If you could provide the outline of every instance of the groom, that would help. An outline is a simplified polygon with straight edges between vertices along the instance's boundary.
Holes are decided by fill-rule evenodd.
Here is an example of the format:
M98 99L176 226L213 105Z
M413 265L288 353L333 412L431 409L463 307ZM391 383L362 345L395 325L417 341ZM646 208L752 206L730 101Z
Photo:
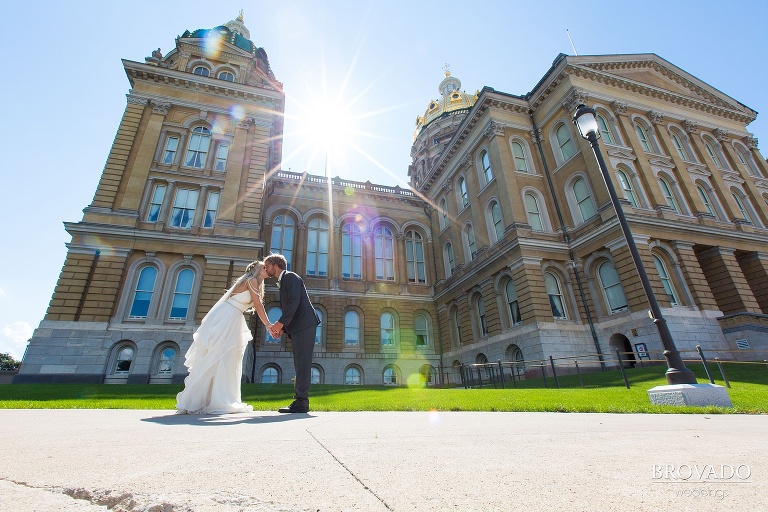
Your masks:
M288 406L279 409L279 413L305 413L309 411L308 393L311 380L311 369L315 338L315 332L319 321L310 300L302 278L294 272L287 271L287 260L282 254L270 254L264 261L264 267L269 277L277 278L277 285L279 289L282 315L273 325L270 329L271 337L278 339L284 331L292 342L295 372L296 376L294 401Z

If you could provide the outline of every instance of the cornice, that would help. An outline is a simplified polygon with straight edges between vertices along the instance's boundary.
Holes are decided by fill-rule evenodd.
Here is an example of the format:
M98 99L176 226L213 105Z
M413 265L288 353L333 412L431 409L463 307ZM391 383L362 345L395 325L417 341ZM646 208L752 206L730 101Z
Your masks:
M266 245L263 241L247 237L225 236L210 235L204 236L183 233L136 229L131 226L124 226L85 222L70 223L65 221L65 229L71 236L84 235L98 235L103 238L108 237L114 239L128 241L133 247L136 241L150 241L155 242L160 241L172 244L193 244L201 248L210 248L217 249L223 247L230 247L238 249L262 249Z
M748 113L737 109L732 105L719 98L715 95L696 85L654 62L644 61L638 61L627 63L597 63L578 65L571 64L566 66L561 73L561 77L572 76L604 84L648 97L661 100L742 123L746 125L753 121L757 115L752 111ZM704 97L705 100L676 93L606 72L613 69L625 69L630 67L652 69L685 86L691 91ZM531 107L535 108L540 105L548 94L542 94Z
M169 86L184 89L192 89L196 91L236 99L242 101L276 106L282 109L285 96L281 92L213 78L200 76L185 72L140 63L123 59L123 65L132 87L134 86L134 81L161 82Z

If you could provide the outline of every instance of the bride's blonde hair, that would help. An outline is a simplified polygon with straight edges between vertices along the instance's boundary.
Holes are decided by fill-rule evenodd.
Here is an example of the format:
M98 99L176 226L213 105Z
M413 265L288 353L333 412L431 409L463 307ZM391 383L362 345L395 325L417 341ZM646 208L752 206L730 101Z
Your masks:
M258 293L261 300L263 301L264 288L263 285L263 280L260 275L262 267L264 266L264 262L260 260L255 260L246 267L246 272L235 281L230 289L233 290L240 284L249 279L255 278L258 284Z

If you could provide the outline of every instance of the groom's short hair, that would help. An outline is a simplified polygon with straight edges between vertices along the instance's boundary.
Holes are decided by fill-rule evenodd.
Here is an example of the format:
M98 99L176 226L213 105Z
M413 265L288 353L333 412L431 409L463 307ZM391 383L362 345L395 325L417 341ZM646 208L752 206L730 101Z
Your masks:
M267 263L278 266L282 270L286 270L287 266L287 262L286 257L281 254L271 254L265 258L264 262Z

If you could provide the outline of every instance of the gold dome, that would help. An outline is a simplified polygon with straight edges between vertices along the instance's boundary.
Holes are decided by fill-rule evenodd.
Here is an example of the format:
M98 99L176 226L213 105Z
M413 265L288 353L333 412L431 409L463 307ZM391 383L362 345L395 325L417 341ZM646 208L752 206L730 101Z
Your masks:
M460 80L450 75L450 71L446 70L445 77L441 82L439 86L439 90L441 97L430 102L423 116L417 116L415 137L427 125L433 121L455 111L468 109L473 105L477 98L477 93L474 95L470 95L465 92L461 91L461 84Z

